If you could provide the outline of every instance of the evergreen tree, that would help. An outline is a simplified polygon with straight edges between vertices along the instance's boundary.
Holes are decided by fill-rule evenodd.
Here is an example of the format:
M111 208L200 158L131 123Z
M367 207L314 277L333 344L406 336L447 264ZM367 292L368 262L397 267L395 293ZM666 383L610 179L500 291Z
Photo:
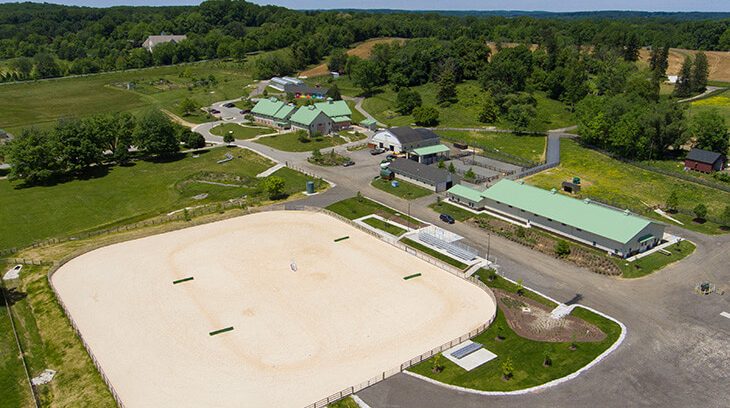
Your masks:
M693 66L691 73L691 78L690 82L693 93L701 93L705 91L707 84L709 69L706 53L700 52L695 55Z
M681 67L678 77L677 82L675 86L674 95L681 98L690 96L692 93L692 82L693 62L691 56L686 56L686 57Z
M342 98L341 93L337 84L333 84L329 89L327 93L326 92L326 97L331 98L334 100L342 100Z
M623 49L623 57L625 61L634 62L638 60L640 47L639 39L636 33L631 33L626 37Z
M457 93L456 90L456 80L453 64L447 64L441 72L438 83L437 102L440 104L450 103L456 100Z

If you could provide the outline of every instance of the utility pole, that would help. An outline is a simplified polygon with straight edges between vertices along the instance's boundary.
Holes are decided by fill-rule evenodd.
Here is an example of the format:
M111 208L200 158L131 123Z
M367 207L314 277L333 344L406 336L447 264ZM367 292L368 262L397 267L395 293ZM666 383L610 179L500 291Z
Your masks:
M407 202L408 206L408 219L406 220L407 222L408 227L410 228L410 218L411 220L410 213L410 208L411 204L410 201Z
M487 261L490 261L490 256L491 238L491 233L488 233L488 246L487 257Z

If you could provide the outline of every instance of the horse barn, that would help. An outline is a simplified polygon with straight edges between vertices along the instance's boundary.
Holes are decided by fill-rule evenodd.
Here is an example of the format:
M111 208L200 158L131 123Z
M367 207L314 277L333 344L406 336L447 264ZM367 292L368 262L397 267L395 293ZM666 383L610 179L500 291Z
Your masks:
M594 202L589 199L579 200L560 194L555 190L548 191L519 182L504 179L482 192L459 185L448 190L447 196L452 201L477 210L485 210L500 218L528 226L534 226L624 258L643 252L656 246L662 242L665 225L636 215L627 210L622 211Z

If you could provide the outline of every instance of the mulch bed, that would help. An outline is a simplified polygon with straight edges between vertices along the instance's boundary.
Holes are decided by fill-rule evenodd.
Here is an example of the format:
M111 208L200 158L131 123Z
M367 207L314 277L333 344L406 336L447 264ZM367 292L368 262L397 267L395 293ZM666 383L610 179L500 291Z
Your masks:
M560 319L553 319L550 315L551 309L531 299L498 289L493 289L500 309L504 314L510 328L523 338L544 342L600 342L606 338L606 334L594 325L574 316L566 316Z
M405 219L388 212L381 210L377 210L375 214L386 219L400 224L404 226L408 226L411 228L420 228L426 225L416 222L409 222Z

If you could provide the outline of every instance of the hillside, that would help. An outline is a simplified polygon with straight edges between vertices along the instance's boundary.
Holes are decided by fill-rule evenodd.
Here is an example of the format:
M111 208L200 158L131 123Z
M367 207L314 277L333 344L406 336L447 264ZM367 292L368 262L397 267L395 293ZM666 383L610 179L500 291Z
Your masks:
M351 56L356 56L365 59L370 56L373 48L376 44L385 43L390 43L396 41L406 41L402 38L382 37L380 38L375 38L367 40L356 45L347 51L347 54ZM302 71L297 75L308 77L315 77L325 75L329 73L326 61L314 67Z

